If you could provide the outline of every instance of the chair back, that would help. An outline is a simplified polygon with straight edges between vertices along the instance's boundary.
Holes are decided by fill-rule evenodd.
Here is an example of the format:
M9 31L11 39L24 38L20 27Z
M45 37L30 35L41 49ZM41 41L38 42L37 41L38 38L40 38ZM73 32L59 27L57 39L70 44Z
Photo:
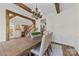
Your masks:
M48 34L45 34L43 35L41 44L40 49L40 53L39 53L41 57L43 55L51 43L52 38L53 34L53 32L52 32Z

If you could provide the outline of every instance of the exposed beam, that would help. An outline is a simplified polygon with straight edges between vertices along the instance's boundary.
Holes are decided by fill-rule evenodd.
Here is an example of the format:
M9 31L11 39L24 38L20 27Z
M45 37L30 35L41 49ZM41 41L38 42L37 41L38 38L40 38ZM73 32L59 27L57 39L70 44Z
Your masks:
M26 11L29 11L27 12L38 14L26 5L22 3L13 3L15 4Z
M60 12L60 3L55 3L55 6L57 14L61 13Z
M16 16L18 16L26 19L31 20L34 25L34 31L36 28L36 23L35 19L29 18L31 17L24 16L18 13L11 11L7 9L6 10L6 41L10 40L9 39L9 24L10 20ZM10 16L10 14L11 14L11 15Z
M35 19L33 19L27 16L24 16L18 13L8 10L7 9L8 12L17 16L21 16L20 17L28 19L32 21L35 21Z
M9 12L9 19L11 19L15 17L17 16L15 14L11 14L11 17Z
M27 16L24 16L18 13L8 10L6 10L7 12L15 15L15 16L19 16L23 18L28 19L32 21L34 25L35 30L36 28L36 23L35 19L33 19Z
M21 8L31 13L33 13L31 8L30 8L22 3L13 3L15 4Z

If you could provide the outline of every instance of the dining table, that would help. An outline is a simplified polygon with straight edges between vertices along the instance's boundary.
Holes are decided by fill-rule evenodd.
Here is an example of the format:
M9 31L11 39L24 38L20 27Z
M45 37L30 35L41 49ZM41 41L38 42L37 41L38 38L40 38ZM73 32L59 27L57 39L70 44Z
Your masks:
M29 51L34 47L40 43L41 43L41 37L32 38L30 37L21 37L17 38L11 39L7 41L0 42L0 56L20 56L21 55L25 52Z

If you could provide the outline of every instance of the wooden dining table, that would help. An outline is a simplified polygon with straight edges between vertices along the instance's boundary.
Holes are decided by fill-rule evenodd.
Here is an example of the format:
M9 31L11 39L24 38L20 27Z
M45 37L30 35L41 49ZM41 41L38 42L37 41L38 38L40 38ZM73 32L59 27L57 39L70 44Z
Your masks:
M41 37L38 37L33 39L29 37L25 38L27 37L19 37L21 38L12 39L8 41L0 42L0 56L18 56L22 54L24 52L28 51L41 42Z

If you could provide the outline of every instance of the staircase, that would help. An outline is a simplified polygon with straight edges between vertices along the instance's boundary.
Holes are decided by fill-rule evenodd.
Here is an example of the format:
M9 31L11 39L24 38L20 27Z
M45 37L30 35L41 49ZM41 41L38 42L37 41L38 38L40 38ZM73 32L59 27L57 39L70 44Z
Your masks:
M78 52L76 51L74 47L64 46L62 46L63 54L65 56L79 56Z
M24 27L24 31L23 31L21 36L23 37L27 36L30 32L34 31L34 27L33 24L27 27L25 24Z
M79 56L78 52L76 51L74 47L66 45L60 43L52 42L52 49L53 53L52 51L52 56Z

